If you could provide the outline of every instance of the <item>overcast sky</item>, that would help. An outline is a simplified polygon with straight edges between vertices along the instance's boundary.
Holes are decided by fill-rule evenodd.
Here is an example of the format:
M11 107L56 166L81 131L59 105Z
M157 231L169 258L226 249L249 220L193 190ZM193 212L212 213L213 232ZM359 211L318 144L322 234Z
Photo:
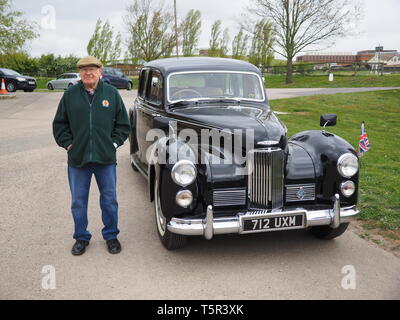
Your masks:
M120 31L124 35L126 31L123 21L126 12L126 8L130 0L37 0L33 1L19 0L14 0L14 8L23 11L28 19L37 22L40 27L40 37L29 44L31 56L38 56L42 54L51 53L62 55L74 54L78 56L83 56L87 54L86 49L87 44L94 30L95 24L98 18L109 21L116 31ZM400 33L399 26L400 0L361 0L364 4L364 18L359 24L359 35L337 40L335 45L323 52L356 52L361 50L374 49L379 43L387 49L395 49L400 50ZM199 48L207 48L210 35L211 25L217 18L222 20L223 27L229 27L231 38L238 32L238 20L251 0L177 0L178 12L178 18L182 19L190 9L199 9L202 14L202 31ZM173 0L164 0L168 4L173 5Z

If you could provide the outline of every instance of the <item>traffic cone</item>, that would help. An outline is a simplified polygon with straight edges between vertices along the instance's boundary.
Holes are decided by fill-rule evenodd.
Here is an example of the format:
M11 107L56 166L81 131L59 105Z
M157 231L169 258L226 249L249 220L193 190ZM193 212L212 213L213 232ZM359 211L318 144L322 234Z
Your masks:
M7 94L7 91L6 91L4 79L2 79L1 90L0 89L0 94L3 95Z

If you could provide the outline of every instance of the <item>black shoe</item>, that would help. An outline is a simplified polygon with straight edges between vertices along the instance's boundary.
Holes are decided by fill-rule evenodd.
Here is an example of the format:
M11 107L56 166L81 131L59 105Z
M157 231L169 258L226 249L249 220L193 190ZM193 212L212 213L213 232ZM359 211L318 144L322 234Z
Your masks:
M73 246L71 251L72 255L78 256L79 255L83 255L81 254L85 253L86 248L89 244L89 241L83 240L77 240Z
M109 253L113 254L117 254L121 252L121 245L118 239L114 239L110 240L107 240L106 242L108 250Z

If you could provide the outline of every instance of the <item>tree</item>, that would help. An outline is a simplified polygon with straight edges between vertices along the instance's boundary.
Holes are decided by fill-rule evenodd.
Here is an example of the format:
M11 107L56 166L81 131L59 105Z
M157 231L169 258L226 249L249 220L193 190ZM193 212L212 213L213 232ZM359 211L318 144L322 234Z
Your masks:
M182 35L182 48L184 56L189 56L193 55L196 48L198 44L201 31L201 15L200 11L191 9L188 13L186 17L182 23L180 27Z
M114 42L114 31L107 20L103 25L101 19L98 19L96 25L95 30L87 46L87 51L89 55L97 57L104 64L112 60L116 60L120 57L121 53L121 37L120 32L116 37Z
M174 17L170 9L165 9L162 2L155 3L153 0L134 0L127 8L127 14L124 20L128 27L129 38L127 43L128 51L128 55L133 60L142 59L146 61L150 61L162 57L169 57L172 53L176 39L174 30L172 29Z
M235 59L242 59L246 56L247 52L247 48L249 37L245 32L243 28L241 28L239 32L234 38L234 39L232 43L232 58Z
M1 41L0 50L0 54L14 53L23 49L27 42L34 39L38 37L38 34L36 32L37 25L33 22L29 22L23 17L23 13L19 11L12 10L12 6L13 0L0 0L0 37Z
M110 61L114 61L118 60L121 56L122 50L121 46L122 42L122 37L120 32L119 31L117 35L115 38L114 43L110 50Z
M38 60L39 72L43 75L48 77L51 76L57 76L63 73L72 72L76 72L77 68L76 65L79 59L78 57L71 55L65 57L57 56L57 57L53 54L49 54L45 55L42 55Z
M270 65L274 57L273 52L273 45L274 41L272 33L273 33L273 25L264 18L255 25L254 30L252 36L252 43L251 48L249 54L249 62L257 66L261 65L264 67Z
M275 26L274 32L279 50L274 50L279 54L283 56L287 59L287 64L286 83L292 83L293 65L293 60L296 55L306 48L312 45L320 45L329 41L333 42L337 38L347 35L352 27L354 30L354 21L357 21L360 16L360 9L357 2L350 0L252 0L253 4L248 10L250 14L263 18L269 18L274 22Z
M229 29L227 28L225 28L223 34L223 35L220 42L220 57L226 57L228 54L229 49L228 48L230 40L229 31Z
M18 52L14 53L4 54L0 55L0 66L5 66L8 68L27 75L36 75L38 70L38 64L37 59L30 57L27 53L23 52Z
M211 30L211 38L209 44L209 50L208 55L212 57L221 55L220 54L220 46L221 26L221 20L218 20L213 23Z

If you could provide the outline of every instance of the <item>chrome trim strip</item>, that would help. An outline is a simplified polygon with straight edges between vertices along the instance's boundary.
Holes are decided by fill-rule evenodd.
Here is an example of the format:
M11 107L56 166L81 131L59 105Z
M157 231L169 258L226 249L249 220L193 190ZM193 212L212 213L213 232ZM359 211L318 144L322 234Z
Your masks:
M237 206L244 205L246 204L247 194L246 189L216 189L213 193L213 206L216 207Z

